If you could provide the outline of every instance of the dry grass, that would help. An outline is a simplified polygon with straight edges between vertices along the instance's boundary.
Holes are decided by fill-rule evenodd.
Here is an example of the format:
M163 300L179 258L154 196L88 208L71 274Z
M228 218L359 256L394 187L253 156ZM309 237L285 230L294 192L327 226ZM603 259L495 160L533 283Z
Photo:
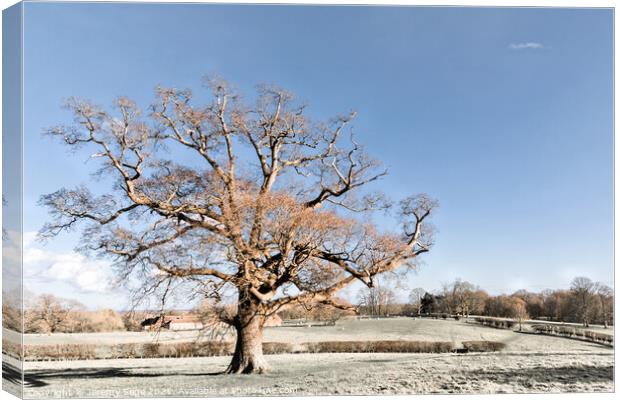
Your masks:
M453 350L453 344L450 342L410 341L328 341L326 342L310 342L304 344L305 349L311 353L438 353L449 352Z
M19 359L23 358L22 357L22 346L20 343L16 343L12 341L11 341L4 338L2 340L2 353L14 358Z
M289 343L273 342L265 342L262 346L264 354L284 354L293 352L293 345Z
M92 360L97 358L96 345L84 344L61 344L57 345L31 346L25 346L24 351L25 349L24 359L27 361L52 360Z
M78 360L109 359L154 358L210 357L221 356L230 356L233 352L233 342L189 342L187 343L170 343L122 344L110 346L97 346L89 344L25 346L25 361L31 361ZM335 341L313 342L304 343L296 348L291 343L271 342L263 343L263 354L283 354L296 352L303 353L444 353L455 351L455 342L425 341L404 341L392 340L390 341ZM498 342L479 341L463 342L463 346L470 351L496 351L503 348L503 344Z
M202 398L244 396L375 395L396 395L434 393L473 393L480 395L488 393L609 392L614 390L613 350L600 347L590 347L591 352L556 350L550 348L548 352L513 353L509 352L423 354L393 353L322 354L314 353L269 355L265 357L273 369L268 375L241 375L217 374L224 370L230 361L229 357L187 358L183 359L138 359L27 363L26 379L32 382L39 382L44 385L26 385L26 398L75 397L79 398L142 397L177 397L194 396ZM585 344L576 341L550 337L541 337L578 348ZM520 335L520 337L538 340L542 338L532 335ZM106 373L92 380L94 370Z
M505 348L506 346L504 343L492 341L466 341L462 343L464 348L469 352L492 352L499 351Z

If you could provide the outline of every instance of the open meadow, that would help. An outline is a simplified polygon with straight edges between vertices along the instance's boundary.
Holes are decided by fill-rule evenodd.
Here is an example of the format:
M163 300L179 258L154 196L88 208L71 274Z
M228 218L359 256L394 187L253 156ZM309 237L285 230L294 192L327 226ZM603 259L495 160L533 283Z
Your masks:
M26 398L57 397L200 396L370 394L467 393L572 392L613 392L613 347L579 340L484 327L465 321L401 318L376 320L345 320L328 327L274 327L265 329L265 341L297 344L316 341L416 340L453 342L457 349L462 341L479 340L498 341L507 345L501 351L485 353L337 353L274 354L265 356L273 368L268 374L244 376L219 374L229 363L230 357L123 359L26 362L25 393ZM148 342L154 339L151 333L131 333L26 335L26 344L77 343ZM195 339L196 332L160 332L159 341L185 341Z
M264 333L264 342L283 342L295 344L307 342L332 341L401 340L442 341L451 341L456 343L469 340L480 340L497 341L505 343L510 351L542 351L553 345L556 349L585 350L592 348L590 343L582 343L570 341L557 341L554 337L518 333L511 330L488 328L471 322L435 319L416 319L404 317L385 319L348 319L339 321L333 326L289 327L266 327ZM166 343L185 342L197 340L208 340L208 336L199 331L171 331L163 330L159 332L124 332L29 334L24 335L24 345L76 344L91 344L106 345L122 343ZM595 329L609 334L613 333L613 328L604 329L595 327L587 329ZM234 342L234 332L230 331L227 339Z
M460 394L614 392L615 345L614 140L615 9L611 6L547 7L424 6L410 2L357 4L173 2L75 1L20 1L3 11L4 97L2 215L2 324L3 390L28 399Z

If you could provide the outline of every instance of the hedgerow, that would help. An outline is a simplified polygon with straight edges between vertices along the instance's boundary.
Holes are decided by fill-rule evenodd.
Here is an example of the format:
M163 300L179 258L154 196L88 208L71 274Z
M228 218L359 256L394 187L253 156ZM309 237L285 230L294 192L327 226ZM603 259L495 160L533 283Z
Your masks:
M539 324L530 326L535 332L543 334L572 338L576 338L598 343L613 345L614 339L613 335L596 332L577 328L578 327L550 324Z
M234 344L229 342L183 342L179 343L135 343L106 346L98 346L90 344L40 345L25 345L25 361L48 361L90 359L154 358L208 357L217 356L229 356L233 354ZM454 342L432 341L414 341L386 340L384 341L335 341L309 342L301 344L296 351L303 353L446 353L458 350ZM502 349L504 345L497 342L472 341L463 343L464 351L497 351ZM278 354L293 353L295 350L293 344L280 342L264 342L263 347L263 354Z
M500 329L510 329L515 326L516 322L514 320L506 319L493 318L481 317L476 317L475 320L476 323L486 326L488 326Z

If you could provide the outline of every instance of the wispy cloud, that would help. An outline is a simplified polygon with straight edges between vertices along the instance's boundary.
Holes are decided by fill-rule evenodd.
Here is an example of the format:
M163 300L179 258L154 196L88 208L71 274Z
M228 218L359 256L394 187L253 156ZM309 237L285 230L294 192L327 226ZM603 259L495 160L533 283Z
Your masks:
M112 281L112 277L110 273L110 267L107 263L97 260L89 260L80 254L72 253L50 254L51 262L49 266L43 273L44 277L51 280L57 280L64 281L74 286L79 290L86 292L106 293L111 289L110 284Z
M25 232L23 238L23 256L24 278L28 280L34 280L48 282L52 286L54 281L62 281L70 284L81 292L106 293L110 291L113 280L113 275L109 264L100 260L89 259L79 253L50 251L39 246L33 239L37 232ZM16 250L14 256L20 256ZM5 248L5 253L9 250ZM10 255L14 253L9 251Z
M508 47L513 50L536 49L541 49L545 47L542 43L534 42L523 42L521 43L511 43Z

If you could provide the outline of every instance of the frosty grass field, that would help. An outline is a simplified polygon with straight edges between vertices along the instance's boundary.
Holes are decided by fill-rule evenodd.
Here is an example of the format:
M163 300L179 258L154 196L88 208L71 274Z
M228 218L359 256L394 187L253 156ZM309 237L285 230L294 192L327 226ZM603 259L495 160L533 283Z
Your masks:
M505 342L506 348L498 353L440 354L411 354L389 353L359 354L283 354L266 356L273 369L268 375L254 376L217 375L228 365L229 357L65 361L27 362L25 396L29 398L54 397L201 396L367 394L468 393L563 392L583 391L613 392L614 349L602 345L566 338L545 336L484 327L461 321L401 318L394 319L341 321L330 327L278 327L265 329L265 341L301 343L311 341L352 340L418 340L441 341L487 340ZM107 333L103 334L83 334L25 335L25 344L150 342L154 337L147 333ZM159 335L160 342L193 340L195 332L166 332Z

